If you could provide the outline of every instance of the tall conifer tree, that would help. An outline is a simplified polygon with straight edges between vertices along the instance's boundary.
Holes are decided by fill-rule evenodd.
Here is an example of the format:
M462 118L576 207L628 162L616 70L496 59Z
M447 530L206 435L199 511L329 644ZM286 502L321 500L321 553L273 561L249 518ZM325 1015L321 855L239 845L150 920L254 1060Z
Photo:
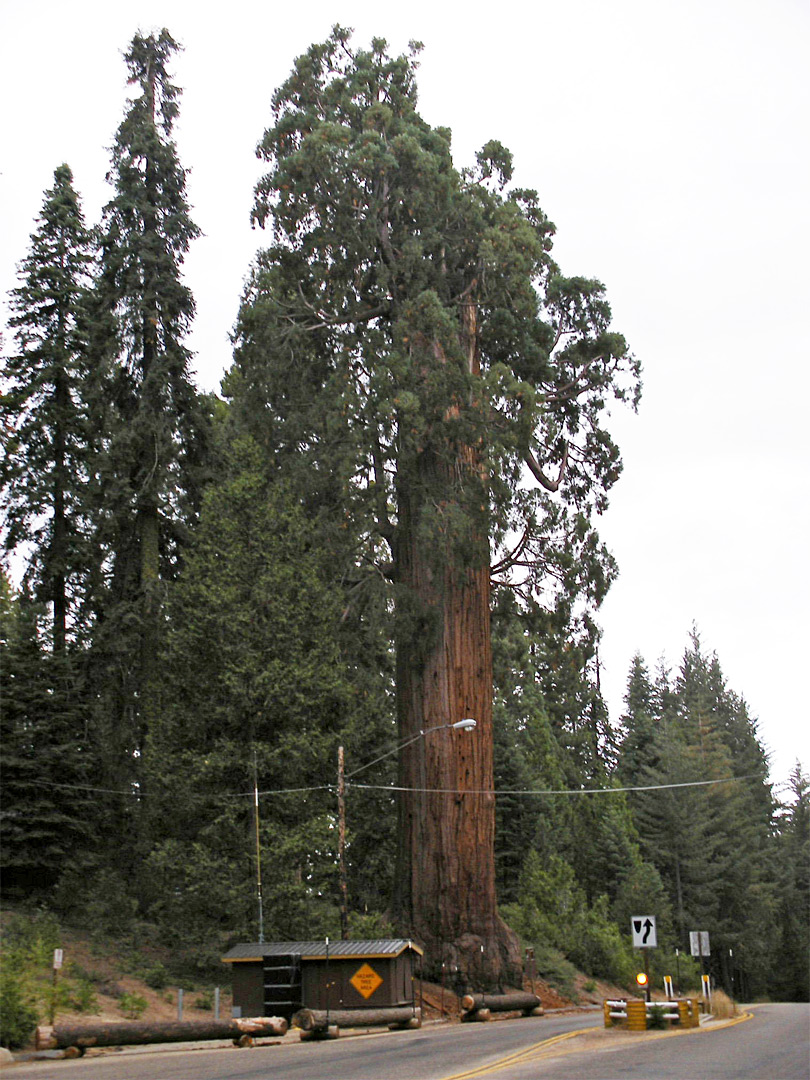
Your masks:
M806 1001L810 1000L810 891L810 779L797 761L788 781L790 801L780 822L777 838L779 897L777 912L778 939L772 972L773 991L782 1000Z
M157 711L160 679L158 667L163 581L174 573L186 523L195 511L204 426L200 402L190 375L190 354L185 342L195 312L194 300L180 274L190 243L200 232L191 219L186 196L186 171L181 167L172 135L181 91L169 79L168 64L179 47L165 28L158 34L136 34L125 56L130 84L136 89L114 141L109 179L115 195L104 209L96 333L100 352L105 357L109 412L103 486L105 533L111 583L106 613L104 646L109 672L117 684L112 712L125 753L136 751Z
M87 380L87 299L91 253L91 235L86 227L70 168L64 163L55 170L53 187L47 190L29 251L19 267L20 284L11 292L12 319L18 350L6 360L6 384L0 402L0 421L7 435L0 479L6 496L6 550L22 549L28 559L26 582L38 600L50 606L53 651L64 651L86 577L86 558L88 453Z
M352 51L349 32L336 27L328 41L311 47L275 96L273 124L258 147L270 170L257 189L255 219L273 224L275 242L256 262L239 322L233 389L276 468L305 469L306 483L331 505L348 541L341 549L367 577L388 576L396 609L397 705L401 739L407 743L401 759L400 843L393 910L400 929L426 944L431 964L456 961L477 983L492 984L516 976L517 942L498 919L495 901L494 821L493 756L490 621L490 549L516 530L522 537L518 552L505 552L499 570L528 565L529 589L549 586L546 568L580 580L589 600L599 599L610 570L588 517L601 509L620 468L618 451L600 421L608 396L636 400L638 370L621 336L609 331L610 312L599 282L562 276L549 255L553 228L530 191L504 192L512 177L511 156L497 141L486 144L472 169L459 173L452 163L449 131L430 127L416 111L416 52L393 58L378 38L368 51ZM479 723L471 735L445 728L468 715ZM536 480L530 491L522 484L525 465Z

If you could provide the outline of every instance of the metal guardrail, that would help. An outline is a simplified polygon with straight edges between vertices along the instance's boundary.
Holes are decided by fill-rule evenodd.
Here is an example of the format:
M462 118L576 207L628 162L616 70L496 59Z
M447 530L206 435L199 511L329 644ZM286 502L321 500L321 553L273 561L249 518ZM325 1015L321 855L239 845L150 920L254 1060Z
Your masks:
M699 1003L697 999L687 999L646 1002L638 999L607 999L603 1001L604 1022L606 1027L611 1027L617 1021L631 1029L642 1030L647 1028L651 1010L660 1010L659 1014L662 1018L685 1027L699 1027Z

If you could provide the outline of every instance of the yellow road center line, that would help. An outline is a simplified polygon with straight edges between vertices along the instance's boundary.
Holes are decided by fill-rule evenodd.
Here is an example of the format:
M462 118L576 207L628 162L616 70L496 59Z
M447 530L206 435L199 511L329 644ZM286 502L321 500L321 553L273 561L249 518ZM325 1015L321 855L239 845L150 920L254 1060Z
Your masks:
M442 1078L442 1080L471 1080L499 1070L526 1063L545 1054L549 1049L560 1043L590 1032L599 1031L599 1027L589 1027L561 1034L545 1040L486 1065ZM754 1014L747 1011L739 1016L718 1022L711 1026L695 1028L681 1028L665 1032L647 1033L654 1038L664 1038L679 1035L687 1035L700 1032L707 1033L728 1028L752 1019ZM651 1041L650 1038L638 1041Z
M558 1035L545 1040L486 1065L467 1071L442 1078L442 1080L467 1080L471 1078L481 1076L498 1069L510 1067L511 1065L518 1064L556 1044L583 1034L594 1029L592 1028L584 1028Z

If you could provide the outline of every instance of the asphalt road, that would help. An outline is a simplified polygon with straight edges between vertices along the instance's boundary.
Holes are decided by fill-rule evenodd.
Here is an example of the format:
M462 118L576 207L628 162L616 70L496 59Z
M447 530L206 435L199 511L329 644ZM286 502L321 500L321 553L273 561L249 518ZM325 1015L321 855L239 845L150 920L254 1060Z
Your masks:
M753 1007L750 1018L729 1027L708 1026L681 1033L630 1034L603 1031L600 1012L469 1025L450 1025L318 1043L299 1043L289 1039L266 1046L187 1050L169 1049L88 1056L83 1059L20 1063L4 1072L8 1080L18 1076L27 1080L478 1080L541 1080L546 1077L587 1080L807 1080L810 1075L810 1005L766 1005Z

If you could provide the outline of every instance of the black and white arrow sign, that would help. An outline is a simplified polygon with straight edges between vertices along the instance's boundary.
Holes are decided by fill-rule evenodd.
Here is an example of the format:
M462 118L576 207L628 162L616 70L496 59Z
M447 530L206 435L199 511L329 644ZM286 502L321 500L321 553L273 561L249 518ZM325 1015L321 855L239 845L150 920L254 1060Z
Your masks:
M652 948L657 946L656 917L653 915L643 915L641 916L633 916L631 920L631 930L633 941L633 947L640 948Z

